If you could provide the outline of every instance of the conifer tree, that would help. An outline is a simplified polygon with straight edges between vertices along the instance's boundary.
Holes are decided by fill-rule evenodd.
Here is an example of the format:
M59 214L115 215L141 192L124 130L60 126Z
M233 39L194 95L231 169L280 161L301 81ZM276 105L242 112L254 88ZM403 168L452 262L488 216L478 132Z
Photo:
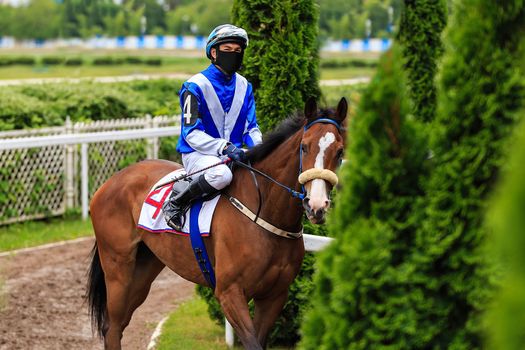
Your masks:
M525 162L525 123L522 124L517 135L517 140L513 141L508 149L511 156L510 164L506 168L505 175L491 204L488 226L493 230L488 243L490 255L497 261L497 270L503 273L501 285L491 309L485 318L486 324L490 325L490 334L487 349L520 350L525 348L525 301L525 256L523 252L525 245L525 190ZM525 116L525 110L521 117Z
M404 92L406 88L398 49L383 56L374 78L363 95L359 108L349 130L350 139L346 154L347 162L342 169L340 176L342 188L338 196L335 211L330 218L329 231L336 236L337 243L321 254L318 260L318 269L314 282L315 289L312 308L307 314L302 330L301 349L374 349L389 344L396 344L395 348L418 348L413 341L417 328L417 318L410 310L410 305L418 300L418 295L412 295L406 281L414 267L406 264L413 240L409 218L414 201L421 196L421 189L418 185L421 165L426 157L426 143L423 136L421 123L409 117L409 105Z
M434 80L437 72L438 62L443 50L441 35L446 23L446 0L404 0L404 9L401 16L398 38L403 50L403 62L407 77L407 82L413 107L413 113L417 118L427 122L432 121L435 115L437 102L436 86Z
M483 331L480 316L493 292L485 255L481 247L486 238L485 216L488 195L492 191L504 158L503 148L518 118L517 110L523 105L523 78L516 66L518 49L525 27L525 3L521 0L501 2L486 0L461 1L454 10L454 19L448 33L448 45L451 49L445 56L441 82L439 111L433 130L431 145L434 156L432 173L427 184L424 217L416 236L413 259L418 271L411 276L412 283L424 301L418 311L420 315L419 331L425 334L427 347L480 348L482 343Z
M233 6L232 15L234 24L238 25L246 29L250 38L250 44L246 51L243 74L253 84L257 106L258 121L263 131L270 130L282 120L297 110L302 110L308 97L319 97L318 76L318 67L319 63L318 52L317 29L318 10L314 0L301 0L297 1L287 0L280 1L266 0L236 0Z

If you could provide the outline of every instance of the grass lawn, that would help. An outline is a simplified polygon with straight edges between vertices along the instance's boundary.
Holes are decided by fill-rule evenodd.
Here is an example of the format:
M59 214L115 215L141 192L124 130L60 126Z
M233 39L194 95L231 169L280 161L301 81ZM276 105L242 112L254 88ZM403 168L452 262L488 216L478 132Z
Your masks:
M0 80L39 78L80 78L97 77L114 76L168 74L177 73L186 73L190 76L195 72L201 71L206 67L205 65L193 64L189 63L185 65L164 65L160 66L132 65L99 66L85 65L76 67L56 66L33 66L18 66L0 67Z
M180 305L170 316L163 326L162 333L159 339L157 350L178 349L206 350L210 349L228 349L224 340L224 329L212 321L207 314L205 301L197 297Z
M0 226L0 252L35 246L58 241L78 238L80 237L89 236L93 234L90 220L84 221L77 217L74 218L56 218L38 221L31 221L4 226Z
M227 350L228 348L224 339L224 327L218 325L210 319L206 311L207 307L206 303L196 295L193 299L180 305L169 317L163 327L156 350L175 350L179 349L183 350L187 349L198 350ZM288 349L286 348L271 348L274 349ZM242 348L239 344L236 349Z

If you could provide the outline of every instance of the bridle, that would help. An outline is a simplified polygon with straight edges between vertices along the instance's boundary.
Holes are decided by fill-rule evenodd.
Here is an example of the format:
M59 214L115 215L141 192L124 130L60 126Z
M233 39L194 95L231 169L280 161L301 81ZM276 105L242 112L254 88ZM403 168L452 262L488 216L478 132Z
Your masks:
M304 185L308 182L316 179L320 179L330 182L334 187L338 182L338 177L334 172L328 169L323 169L313 168L303 171L303 148L301 143L299 154L299 170L298 181L301 186L301 192L296 191L276 180L270 176L252 167L251 165L240 162L235 162L236 165L245 168L251 172L258 194L259 202L254 221L257 221L262 207L262 197L258 183L255 174L256 174L279 186L287 191L294 198L296 198L302 201L306 198L306 190ZM321 123L334 125L341 135L343 127L336 121L328 118L319 118L305 125L303 129L303 136L304 138L304 133L314 125Z

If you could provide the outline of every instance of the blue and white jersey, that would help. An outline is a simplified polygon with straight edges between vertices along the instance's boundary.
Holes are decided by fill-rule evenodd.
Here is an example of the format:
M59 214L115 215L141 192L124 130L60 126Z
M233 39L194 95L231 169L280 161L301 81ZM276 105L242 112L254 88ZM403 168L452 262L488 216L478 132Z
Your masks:
M262 136L256 121L255 107L252 86L244 77L237 73L230 78L212 64L205 70L186 81L183 85L180 92L180 102L182 110L182 130L176 150L181 153L190 153L196 151L203 154L219 156L228 142L240 148L244 144L250 148L262 142Z

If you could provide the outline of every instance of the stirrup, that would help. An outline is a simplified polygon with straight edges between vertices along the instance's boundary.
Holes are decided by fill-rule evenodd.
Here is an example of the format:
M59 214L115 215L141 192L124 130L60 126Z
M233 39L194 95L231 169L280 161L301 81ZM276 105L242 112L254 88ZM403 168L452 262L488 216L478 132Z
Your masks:
M184 212L179 215L176 214L171 217L170 219L166 220L168 226L175 230L179 232L182 232L182 228L184 227L186 218L185 212ZM178 225L173 219L177 216L179 216L179 220L177 220L181 223Z

